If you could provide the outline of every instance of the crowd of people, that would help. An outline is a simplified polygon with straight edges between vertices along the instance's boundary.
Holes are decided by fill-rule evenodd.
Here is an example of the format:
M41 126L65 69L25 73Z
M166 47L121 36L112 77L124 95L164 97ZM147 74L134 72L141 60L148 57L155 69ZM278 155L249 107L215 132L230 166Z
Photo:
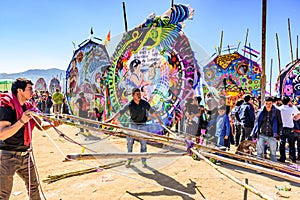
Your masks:
M199 104L197 113L188 109L186 113L186 119L192 113L198 117L198 128L196 133L189 132L189 129L186 129L186 133L198 136L198 141L200 136L207 138L215 138L209 141L214 143L219 147L226 147L230 148L230 145L238 146L242 141L247 140L252 141L256 143L257 158L262 159L268 157L266 152L270 151L270 160L285 163L287 160L287 149L288 151L288 157L291 162L296 163L300 158L300 113L299 108L293 98L285 96L281 98L275 97L265 97L263 106L254 106L253 99L250 94L244 95L242 99L237 100L234 107L226 106L226 97L221 97L217 98L209 92L205 98L205 108ZM205 128L205 132L201 134L201 129ZM280 156L277 158L276 153L279 151Z

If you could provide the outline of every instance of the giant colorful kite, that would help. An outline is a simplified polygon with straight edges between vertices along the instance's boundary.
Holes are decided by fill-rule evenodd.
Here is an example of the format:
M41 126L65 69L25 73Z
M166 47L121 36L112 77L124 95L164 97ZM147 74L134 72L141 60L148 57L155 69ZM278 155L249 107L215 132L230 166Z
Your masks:
M49 87L49 92L52 94L57 90L55 89L59 89L61 92L61 87L60 82L57 78L53 77L50 82Z
M208 86L206 89L206 93L209 90L219 92L227 97L227 104L233 106L236 100L244 94L251 94L257 98L260 94L260 87L261 69L259 65L254 61L243 56L236 52L231 54L221 55L217 56L215 59L205 66L203 68L204 79Z
M300 96L300 59L297 60L287 65L282 71L279 76L276 85L276 89L279 96L287 96L295 98L299 96Z
M91 104L90 106L91 108L96 107L99 109L104 104L105 98L104 96L105 92L104 81L106 68L110 65L109 60L109 56L106 49L104 45L96 43L90 39L82 45L79 45L79 49L74 52L72 59L66 72L67 97L72 113L74 113L74 103L79 96L79 92L84 92L86 96Z
M131 98L131 89L137 87L141 89L143 97L149 102L166 122L170 123L174 120L180 119L183 113L181 104L184 100L192 95L192 90L195 67L193 53L190 45L188 39L182 31L182 22L193 15L193 11L190 7L182 5L175 5L162 16L151 15L146 21L138 27L125 33L122 39L117 46L113 55L112 66L108 69L107 82L111 107L115 113L120 110L124 104L128 102ZM120 121L124 123L128 122L128 116L122 116Z
M47 89L47 87L45 79L41 77L41 78L38 79L35 84L35 90L40 91L46 91Z

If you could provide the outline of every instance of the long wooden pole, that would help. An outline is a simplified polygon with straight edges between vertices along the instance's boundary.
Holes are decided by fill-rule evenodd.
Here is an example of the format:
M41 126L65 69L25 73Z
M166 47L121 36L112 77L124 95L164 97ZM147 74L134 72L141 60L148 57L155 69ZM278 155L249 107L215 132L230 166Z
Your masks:
M296 58L298 61L298 36L297 34L296 47Z
M247 28L245 40L244 46L248 45L247 44L248 37L249 29L250 28ZM243 55L244 57L246 52L244 50L244 55Z
M291 62L292 62L294 61L293 56L293 52L292 41L291 37L292 38L291 34L290 23L290 18L288 18L288 31L289 35L290 47L291 58Z
M265 194L259 191L255 188L245 183L244 183L238 179L222 169L211 162L210 161L210 160L205 157L206 156L201 154L205 154L204 152L198 153L200 152L194 151L192 152L194 153L198 156L208 164L214 168L216 170L239 185L245 188L263 199L268 200L272 200L274 199ZM242 163L238 161L235 161L235 165L238 164L236 163L244 165L242 166L244 167L248 165L246 163ZM221 156L219 156L214 157L217 158ZM221 160L225 160L227 158L225 158ZM214 155L213 153L212 155ZM271 169L270 171L272 171Z
M124 22L125 28L125 32L128 32L127 21L126 13L125 2L122 2L123 6L123 12Z
M95 153L93 154L68 154L66 157L65 161L78 160L84 160L103 159L122 158L142 158L161 157L178 157L187 155L187 153Z
M262 55L262 59L261 63L262 69L262 75L260 84L261 88L261 105L264 105L265 93L266 80L265 69L265 63L266 45L266 22L267 4L267 0L263 0L262 7L262 52L261 50Z
M269 90L271 96L272 93L272 73L273 63L273 59L271 59L270 70L270 82L269 83L270 85Z
M279 42L278 35L276 32L276 41L277 47L278 61L278 69L280 71L278 71L280 75L281 68L280 57L280 53Z
M221 32L220 42L219 51L219 55L221 55L222 47L223 33L223 29Z

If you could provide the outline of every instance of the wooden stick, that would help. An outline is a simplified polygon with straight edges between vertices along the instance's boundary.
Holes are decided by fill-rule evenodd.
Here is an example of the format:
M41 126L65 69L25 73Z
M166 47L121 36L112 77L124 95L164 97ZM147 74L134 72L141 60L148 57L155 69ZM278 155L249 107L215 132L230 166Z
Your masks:
M188 154L186 153L98 153L94 154L68 154L66 157L65 161L78 160L84 160L103 159L122 158L142 158L161 157L178 157L183 156Z
M247 44L248 35L249 29L247 27L245 40L244 46L248 45ZM245 58L245 53L246 53L244 50L244 55L243 55Z
M125 32L128 32L127 21L126 13L125 2L122 2L123 8L123 14L124 20Z
M296 58L298 61L298 34L297 36L296 39L297 37L296 42Z
M266 22L267 4L267 0L263 0L262 7L262 52L261 50L262 56L261 66L262 68L262 73L260 85L261 89L261 105L264 105L265 94L266 84L265 66L265 62L266 48Z
M280 60L280 53L279 42L278 35L276 32L276 41L277 47L278 61L278 66L279 72L278 70L279 74L279 76L281 71Z
M204 156L203 155L202 156L203 152L200 153L195 150L192 150L196 155L202 159L211 166L219 172L227 177L236 183L252 192L253 193L262 198L268 200L272 200L274 199L268 196L269 195L263 194L263 193L259 191L255 188L244 183L235 177L221 169L221 168L217 166L210 161ZM215 154L211 154L215 156L215 158L222 161L222 160L226 159L226 158L214 155ZM219 159L219 157L221 158L223 159ZM239 161L234 161L237 162Z
M243 162L238 161L226 158L218 155L205 152L201 152L202 155L206 157L215 158L213 159L218 160L231 164L245 168L255 170L261 172L278 177L292 181L298 183L300 183L300 178L289 174L282 173L273 169L269 169L259 166L250 164ZM199 155L197 154L196 154L197 156Z
M270 96L272 92L271 88L272 90L272 71L273 63L273 59L271 59L270 72L270 84L269 82L270 86L269 88Z
M293 62L294 61L293 56L292 40L291 38L292 38L291 34L290 23L290 18L288 18L288 30L289 36L290 48L291 58L291 62Z
M219 55L221 55L222 47L223 33L223 29L221 32L220 42L219 51Z

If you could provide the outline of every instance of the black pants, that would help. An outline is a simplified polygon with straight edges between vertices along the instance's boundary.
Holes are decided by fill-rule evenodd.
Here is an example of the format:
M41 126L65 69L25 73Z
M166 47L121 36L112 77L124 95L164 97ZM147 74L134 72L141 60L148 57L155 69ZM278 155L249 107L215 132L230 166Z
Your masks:
M296 137L293 131L292 132L292 128L289 128L283 127L282 131L280 135L280 159L281 161L285 161L286 159L285 144L286 146L286 139L288 140L289 148L289 156L292 161L296 161L295 149L295 145Z

